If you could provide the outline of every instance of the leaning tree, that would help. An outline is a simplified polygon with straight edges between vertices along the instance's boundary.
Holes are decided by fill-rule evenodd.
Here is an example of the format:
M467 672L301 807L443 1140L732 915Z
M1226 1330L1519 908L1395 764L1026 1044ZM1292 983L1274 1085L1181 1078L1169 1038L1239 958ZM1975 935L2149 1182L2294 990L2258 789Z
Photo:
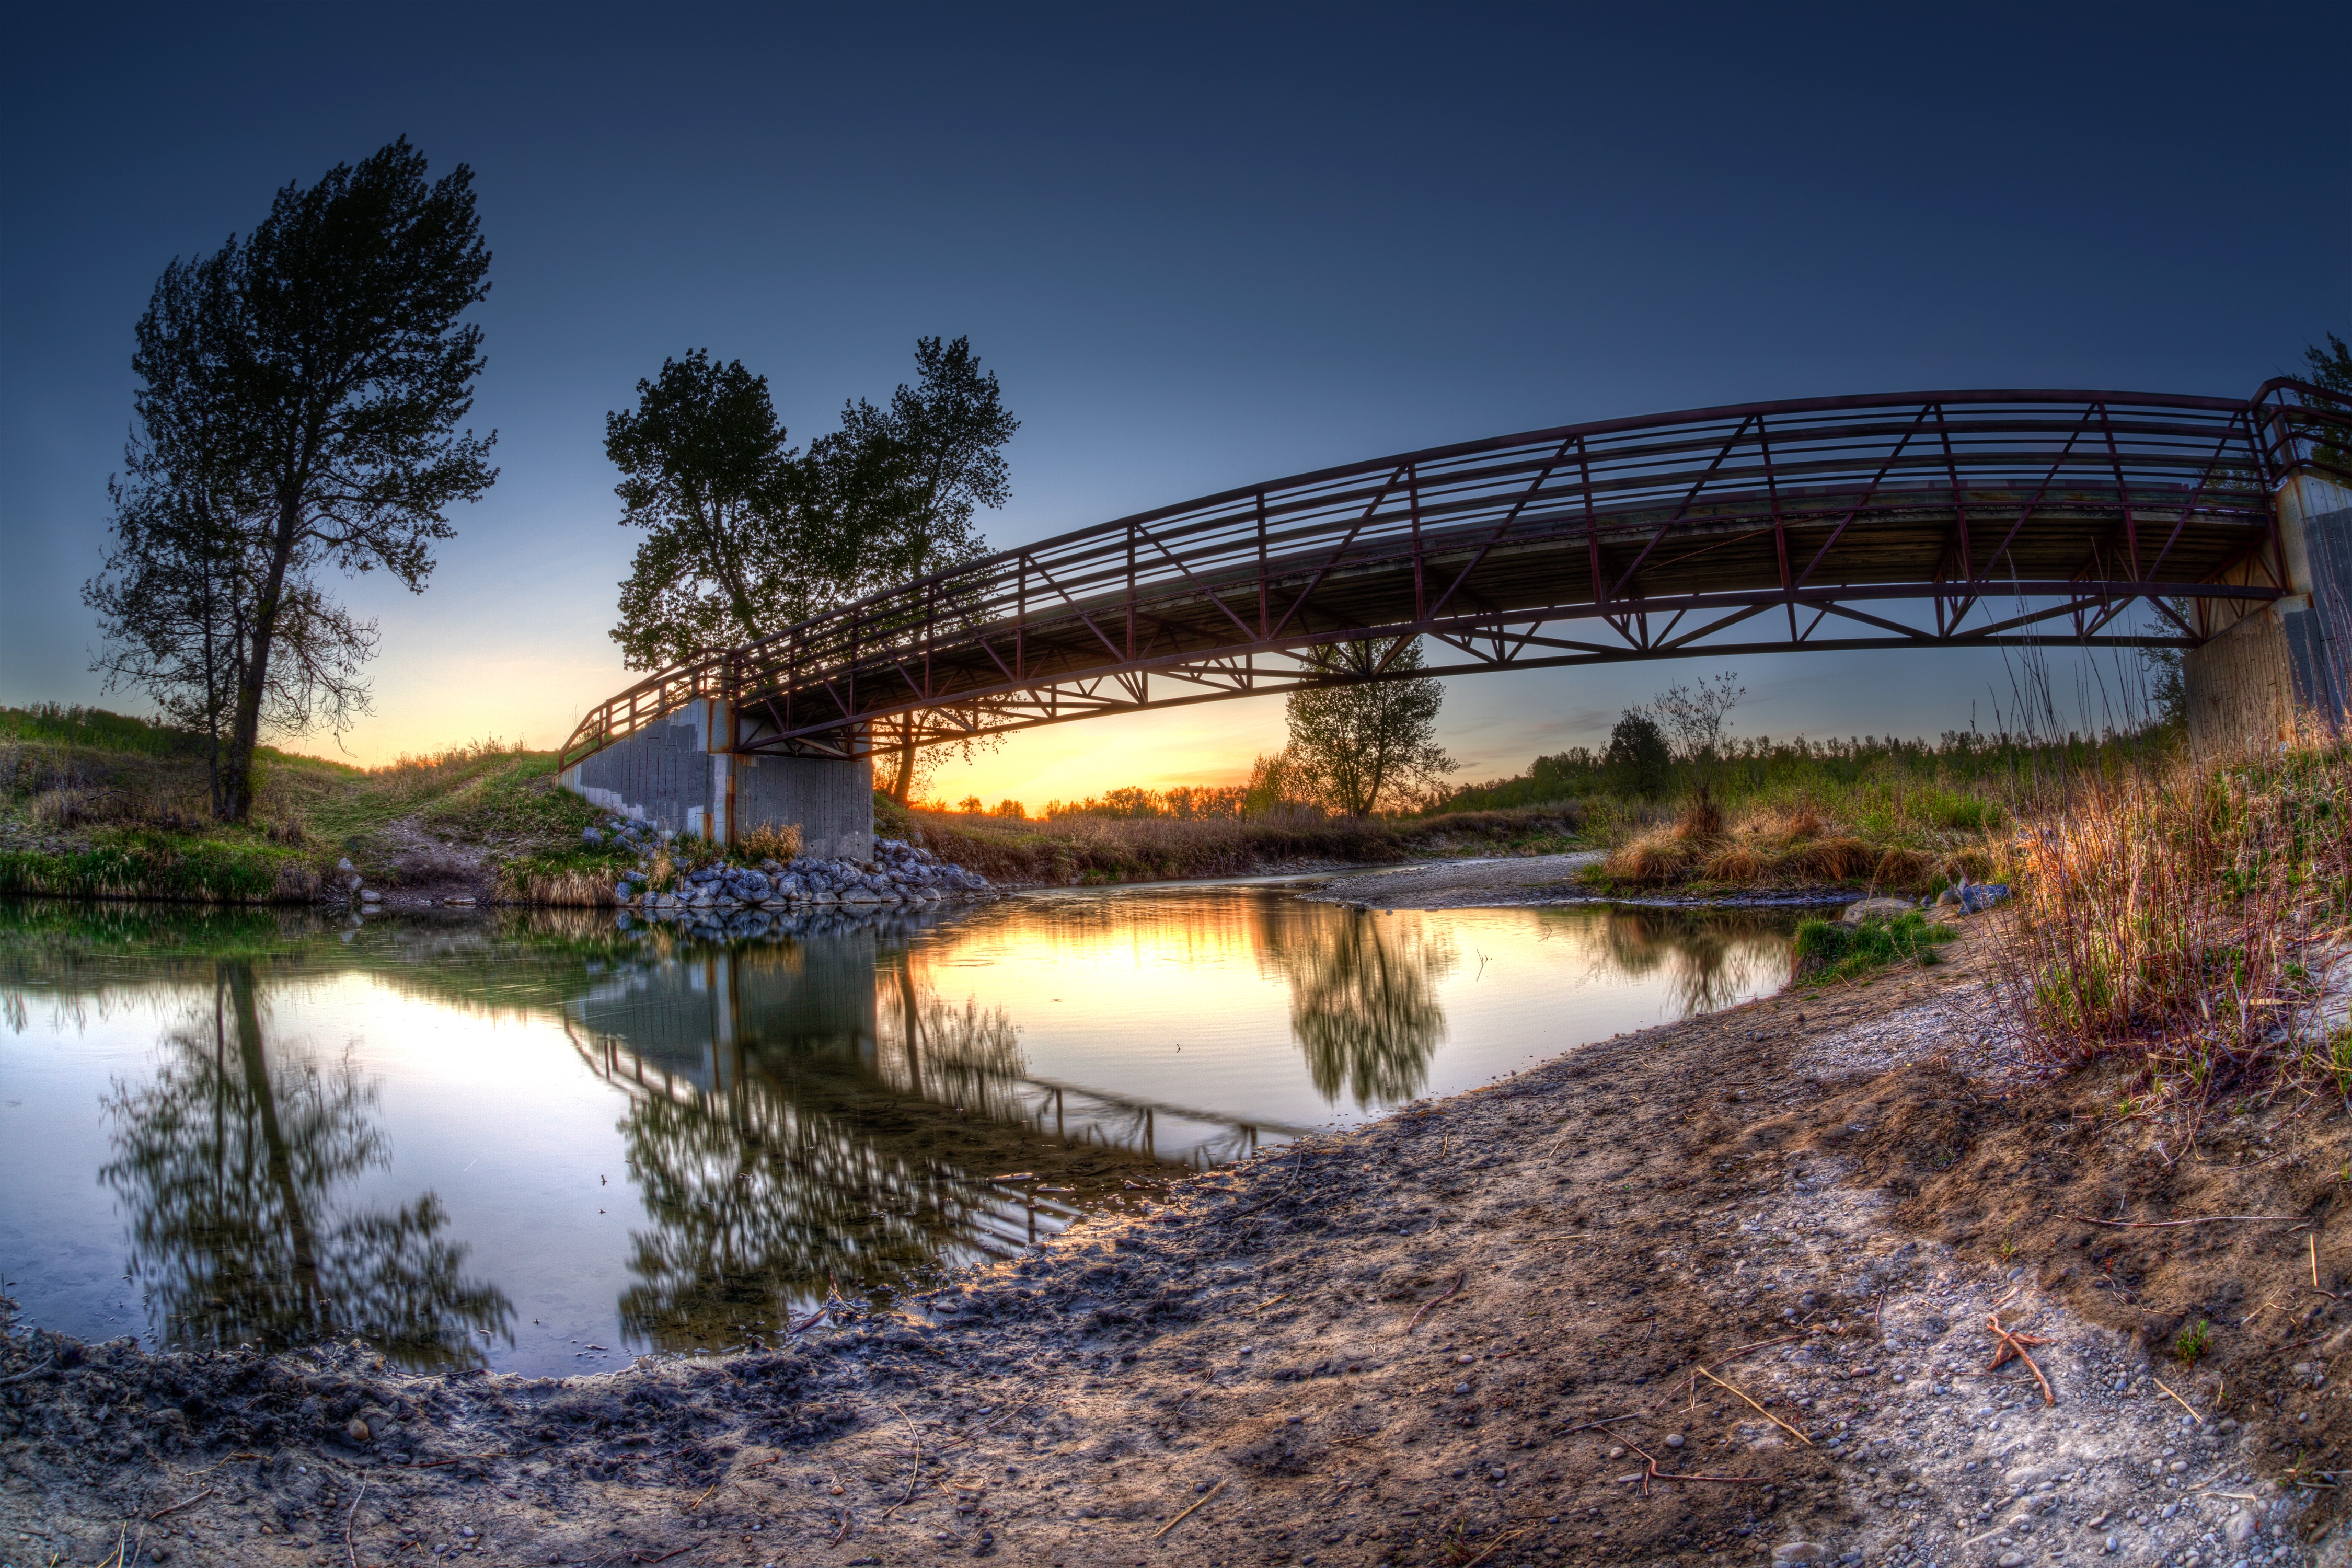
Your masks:
M464 164L429 182L425 157L402 139L309 186L286 185L262 224L214 254L167 267L137 328L138 424L115 494L113 540L104 569L84 590L109 641L97 667L157 695L168 715L205 716L216 742L215 805L224 820L245 821L253 805L252 755L264 729L295 733L321 721L339 731L368 701L360 669L375 647L375 627L337 603L326 584L333 574L383 571L418 593L433 569L432 544L454 536L446 513L456 501L478 500L497 478L487 458L495 437L461 429L483 362L480 328L460 318L487 294L489 255L479 236L471 173Z

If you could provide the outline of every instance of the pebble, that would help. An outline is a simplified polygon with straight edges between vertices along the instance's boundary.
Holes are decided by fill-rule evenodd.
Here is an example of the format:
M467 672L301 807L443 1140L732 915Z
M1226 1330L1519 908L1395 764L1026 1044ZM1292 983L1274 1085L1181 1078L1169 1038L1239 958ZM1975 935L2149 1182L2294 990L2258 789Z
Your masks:
M1457 1396L1465 1395L1471 1392L1471 1386L1468 1383L1465 1382L1454 1384L1452 1392Z
M1667 1447L1673 1449L1679 1449L1685 1446L1685 1440L1681 1434L1671 1434L1664 1440Z

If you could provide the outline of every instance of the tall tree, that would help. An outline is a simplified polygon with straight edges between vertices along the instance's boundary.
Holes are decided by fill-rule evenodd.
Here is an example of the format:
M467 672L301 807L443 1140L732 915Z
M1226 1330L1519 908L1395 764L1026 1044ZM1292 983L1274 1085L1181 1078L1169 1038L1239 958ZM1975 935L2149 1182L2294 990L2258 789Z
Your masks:
M812 458L845 555L856 563L853 596L865 596L899 583L943 571L985 553L973 520L977 510L1001 508L1010 498L1009 469L1001 450L1020 425L1003 405L995 373L982 371L965 336L948 342L924 336L916 342L918 381L897 388L885 409L859 398L845 405L840 429L813 444ZM898 723L887 794L906 806L939 753L919 749L913 720ZM964 755L995 741L962 742Z
M974 523L977 510L1003 505L1011 493L1002 447L1016 429L992 372L983 372L967 340L918 339L916 384L900 384L884 407L858 398L845 404L840 426L799 453L774 413L767 382L736 361L718 365L704 349L665 363L659 377L639 382L637 408L608 415L606 452L622 472L623 523L647 531L621 593L622 624L612 632L633 668L659 668L758 637L827 610L972 559L985 551ZM903 805L926 772L911 722L898 726L889 793ZM885 642L892 634L887 616L872 635Z
M209 257L170 265L138 327L139 426L116 497L115 543L105 570L86 590L115 646L113 673L153 689L185 690L195 671L230 671L229 700L192 699L204 710L226 708L226 733L215 773L219 813L244 821L253 805L252 754L264 726L296 731L321 720L339 730L367 703L359 670L374 647L375 630L332 601L321 581L329 573L385 571L416 593L433 570L432 543L454 536L445 513L455 501L477 500L497 478L486 457L495 438L460 431L482 363L479 328L458 319L487 294L489 255L480 239L468 168L427 182L425 159L402 138L355 165L338 165L312 186L286 185L258 227ZM141 573L173 589L157 616L186 621L208 594L226 595L206 657L172 658L173 634L140 606Z
M1444 697L1443 682L1423 676L1318 687L1295 691L1287 700L1290 770L1295 782L1326 808L1353 816L1364 816L1387 803L1400 804L1433 786L1457 765L1435 742L1435 721ZM1417 640L1389 638L1326 646L1308 655L1314 664L1335 675L1392 675L1423 667Z
M623 524L646 530L620 600L622 624L611 632L632 668L656 669L685 661L709 648L745 642L814 613L839 597L845 563L831 538L806 527L807 467L775 416L767 383L736 361L718 365L699 348L680 360L666 360L658 377L637 383L638 407L607 415L606 453L622 473Z

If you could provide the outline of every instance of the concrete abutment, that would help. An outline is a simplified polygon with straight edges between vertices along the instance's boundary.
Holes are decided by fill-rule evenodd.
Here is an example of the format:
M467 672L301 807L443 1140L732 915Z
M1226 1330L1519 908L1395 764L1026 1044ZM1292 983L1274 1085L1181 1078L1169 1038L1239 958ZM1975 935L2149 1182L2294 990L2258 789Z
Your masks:
M2300 717L2312 716L2333 727L2343 722L2352 675L2352 489L2306 472L2289 480L2274 497L2289 595L2246 609L2183 658L2189 735L2200 750L2277 742L2287 735Z
M679 834L736 843L759 827L800 826L805 854L860 861L870 858L873 841L872 773L870 761L731 753L727 748L730 728L725 702L703 698L600 750L563 771L561 784L601 808Z

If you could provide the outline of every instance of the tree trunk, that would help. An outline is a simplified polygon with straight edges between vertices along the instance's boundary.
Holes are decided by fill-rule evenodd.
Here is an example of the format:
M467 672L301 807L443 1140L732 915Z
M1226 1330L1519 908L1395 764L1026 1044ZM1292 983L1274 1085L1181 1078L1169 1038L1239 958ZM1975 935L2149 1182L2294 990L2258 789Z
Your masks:
M317 1237L292 1172L292 1151L278 1118L273 1088L268 1079L252 963L237 961L228 964L240 1058L248 1092L259 1116L269 1164L269 1179L283 1204L297 1289L305 1319L320 1320L321 1292Z
M278 531L272 545L268 573L255 608L249 658L239 682L231 735L221 783L222 820L237 824L249 820L253 802L252 755L257 744L261 706L267 689L268 665L287 571L299 524L299 501L281 502Z
M915 770L914 722L910 717L902 721L894 781L888 791L889 799L901 807L908 807Z

